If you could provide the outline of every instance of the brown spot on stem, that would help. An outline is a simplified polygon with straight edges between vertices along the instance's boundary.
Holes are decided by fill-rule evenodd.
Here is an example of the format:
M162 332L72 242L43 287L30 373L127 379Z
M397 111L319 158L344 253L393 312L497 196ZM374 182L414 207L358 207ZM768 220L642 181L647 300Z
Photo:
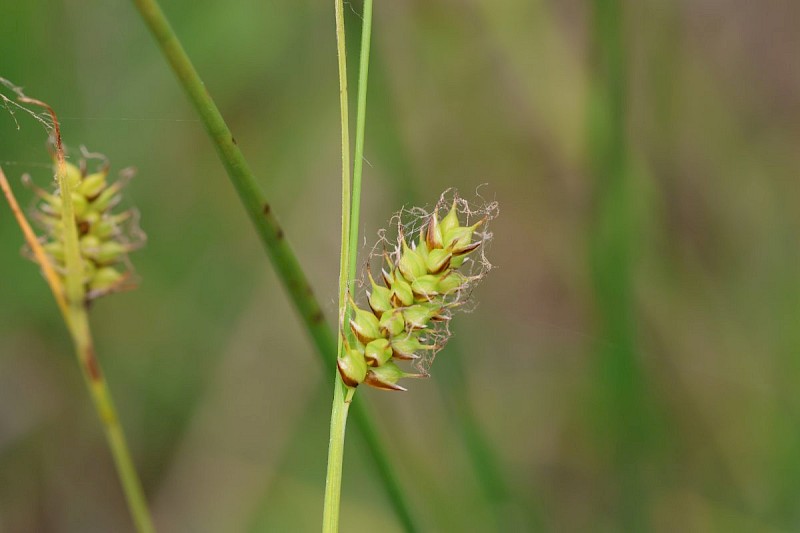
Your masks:
M231 140L234 145L238 145L238 144L234 136L231 136Z
M86 359L85 363L86 369L90 379L95 382L100 381L102 377L102 373L98 364L93 347L89 346L86 351Z
M271 210L271 208L270 204L266 203L265 203L262 210L264 215L269 215Z
M278 240L282 240L284 237L284 233L282 229L280 227L276 232L276 237Z
M316 324L317 323L321 323L324 319L324 315L322 311L318 309L319 310L315 311L311 317L311 321Z

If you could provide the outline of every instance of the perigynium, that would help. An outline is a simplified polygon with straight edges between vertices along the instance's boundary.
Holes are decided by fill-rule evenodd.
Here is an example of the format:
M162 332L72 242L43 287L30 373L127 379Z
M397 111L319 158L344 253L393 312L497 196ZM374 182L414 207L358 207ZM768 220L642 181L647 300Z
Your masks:
M491 203L473 212L466 201L454 194L450 202L445 192L431 213L416 209L408 212L412 219L403 223L403 213L396 216L397 230L396 240L390 244L383 231L372 256L380 259L382 266L378 282L367 264L366 274L370 287L365 292L367 306L359 307L349 296L353 313L348 326L352 334L350 343L344 330L345 349L338 361L338 369L345 384L352 389L362 383L381 389L401 391L407 390L397 383L404 377L426 377L434 355L442 349L450 335L449 324L454 311L464 306L472 290L492 265L486 260L483 248L492 236L487 229L488 223L497 213L497 203ZM416 372L406 372L397 363L413 361Z

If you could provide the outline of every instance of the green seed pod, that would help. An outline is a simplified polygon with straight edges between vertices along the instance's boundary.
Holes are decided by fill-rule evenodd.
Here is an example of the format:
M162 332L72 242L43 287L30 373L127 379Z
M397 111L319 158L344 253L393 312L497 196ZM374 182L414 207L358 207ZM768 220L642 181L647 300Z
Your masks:
M345 384L350 387L356 387L365 380L367 372L367 365L363 355L358 350L352 349L346 349L343 357L337 359L337 366L342 379Z
M441 305L435 304L424 304L420 303L409 307L402 311L407 327L413 329L424 329L429 321L443 310Z
M92 289L89 286L97 273L97 267L94 262L88 259L83 259L83 282L87 289L88 292ZM114 283L118 283L122 281L122 278L120 278ZM106 276L110 274L102 274Z
M450 262L452 257L451 253L443 249L435 249L429 253L426 259L426 263L427 271L433 274L439 274L450 266Z
M443 248L443 244L442 233L437 214L435 211L431 216L430 221L426 229L425 237L428 248L431 250Z
M82 196L77 193L73 192L71 195L72 200L73 208L76 218L81 218L87 210L88 206L88 202L86 198Z
M411 285L399 276L394 276L394 282L391 286L392 293L391 296L391 302L395 307L399 307L411 305L414 301L413 291L412 290Z
M89 209L84 215L81 219L83 222L87 223L90 227L95 224L99 222L100 218L100 214L93 210Z
M370 312L360 309L353 304L354 316L350 321L351 328L354 334L362 344L367 344L371 341L381 337L380 326L378 319Z
M437 288L440 293L444 295L448 295L466 286L469 280L465 276L454 270L451 270L442 278L438 280Z
M370 369L366 376L365 382L374 387L386 390L401 391L407 391L404 387L397 385L398 381L403 378L414 377L424 377L420 374L413 374L405 372L394 363L390 361L385 364L375 368Z
M51 242L46 242L43 246L44 251L59 263L62 265L65 259L65 255L64 248L62 242L58 241L53 241Z
M419 357L416 352L433 349L432 347L424 344L413 334L410 334L405 336L392 339L390 344L393 351L393 356L398 359L409 360L418 359Z
M80 169L75 165L66 161L65 168L66 166L66 179L71 191L78 187L82 179L82 174ZM56 173L58 171L56 163L56 169Z
M103 265L113 263L122 258L127 252L127 247L113 240L112 241L108 241L101 244L96 255L96 262Z
M447 236L450 231L460 226L457 209L457 201L454 200L451 208L447 215L442 220L439 226L439 230L441 231L443 247L449 243Z
M92 202L92 208L100 213L104 212L111 207L116 201L117 196L121 187L119 180L118 182L108 187L95 198Z
M115 267L106 267L100 268L93 272L89 285L89 289L92 293L96 291L101 292L109 291L119 284L123 280L123 275L114 268Z
M423 258L416 251L411 249L403 239L402 244L403 251L399 262L398 263L398 267L403 276L409 281L413 281L418 277L426 274L427 270L425 262Z
M95 223L90 223L90 230L91 234L102 240L108 239L114 236L118 230L117 225L107 218L97 220ZM97 215L93 211L92 214Z
M427 300L431 299L439 294L439 282L440 280L438 276L430 275L426 275L418 278L411 284L411 288L414 294Z
M372 290L368 296L369 305L375 315L380 316L385 312L392 309L391 299L392 291L385 287L379 286L375 281L370 273L368 273L372 288Z
M80 249L82 254L87 257L94 259L96 258L100 248L101 243L100 239L93 235L86 235L80 239Z
M446 236L446 240L447 248L451 250L454 255L463 255L469 253L481 245L480 241L472 243L472 239L475 229L485 221L481 220L474 225L466 227L457 227L452 229Z
M427 265L428 256L431 250L429 249L425 240L424 235L421 234L419 239L415 246L414 250L422 259Z
M364 350L364 356L369 366L380 366L386 363L392 357L393 353L388 340L384 338L379 338L367 344Z
M405 320L402 312L399 308L383 314L380 321L380 327L382 332L389 337L395 337L405 331Z
M89 175L84 178L82 182L78 185L77 190L83 196L90 200L98 196L107 186L106 181L107 172L98 172Z

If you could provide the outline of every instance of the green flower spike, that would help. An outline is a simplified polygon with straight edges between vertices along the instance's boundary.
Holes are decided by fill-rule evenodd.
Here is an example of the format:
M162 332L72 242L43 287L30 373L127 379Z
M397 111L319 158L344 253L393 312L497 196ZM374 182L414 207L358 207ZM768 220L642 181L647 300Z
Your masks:
M338 362L343 381L351 388L363 383L385 390L405 391L398 383L404 377L427 377L427 367L436 352L443 347L449 335L449 323L453 310L461 306L469 293L469 288L479 281L490 266L481 253L479 260L467 260L466 256L480 247L491 236L488 232L477 233L477 229L496 215L496 204L491 204L478 213L469 212L464 201L456 197L446 215L440 220L439 215L443 202L412 231L406 232L402 225L398 225L397 243L387 247L394 251L373 254L382 258L387 265L381 270L383 285L378 284L367 267L370 290L366 293L370 311L359 308L350 297L353 315L349 325L356 342L354 346L346 345L345 354ZM464 213L468 216L483 215L477 223L462 226L458 216ZM398 366L397 361L413 361L419 373L407 373ZM419 235L417 241L407 242L405 235Z
M108 183L108 163L104 161L96 172L87 173L87 160L81 159L78 165L66 162L66 177L72 190L71 194L79 240L79 248L84 267L83 272L87 302L109 293L127 289L133 286L128 253L140 247L144 241L144 235L136 226L135 212L131 210L113 214L112 209L121 200L120 192L130 177L129 172L113 183ZM64 228L61 214L62 202L57 186L52 193L35 186L27 179L27 183L41 200L32 216L45 230L43 248L50 256L63 282L65 273Z

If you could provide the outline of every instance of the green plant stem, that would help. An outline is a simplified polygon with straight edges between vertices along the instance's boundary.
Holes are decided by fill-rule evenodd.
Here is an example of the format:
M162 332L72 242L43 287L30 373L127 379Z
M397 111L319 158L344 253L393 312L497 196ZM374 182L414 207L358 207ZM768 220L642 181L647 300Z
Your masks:
M155 531L144 493L131 456L108 386L96 357L90 330L86 308L82 306L71 306L69 327L79 362L96 411L103 425L105 433L123 489L126 500L138 533L151 533Z
M340 501L343 459L346 424L350 403L346 398L346 388L337 372L334 389L334 396L331 415L330 430L323 516L323 533L337 533L339 528Z
M137 529L141 533L149 533L154 531L152 521L141 484L137 475L115 407L112 400L108 386L96 357L90 330L87 311L83 303L83 285L73 283L72 290L79 292L77 300L66 301L63 285L15 199L2 169L0 169L0 185L33 253L40 265L73 341L76 356L96 411L103 425L106 436L131 514ZM64 178L65 174L63 157L58 160L57 179L62 191L68 191L68 185ZM64 212L73 212L70 194L61 196L70 198L64 202L70 205ZM71 246L78 244L76 239ZM79 275L72 278L81 279Z
M337 344L333 331L326 322L311 288L268 203L258 188L254 177L215 104L156 0L133 0L135 5L201 119L250 218L277 272L279 278L287 291L307 330L327 371L335 373ZM365 438L369 452L391 504L407 531L415 531L414 522L393 466L380 439L372 417L364 405L357 401L353 407L355 421Z
M44 105L53 117L57 160L56 175L62 202L62 220L64 228L64 241L66 274L65 279L67 307L67 314L64 318L73 340L77 357L97 413L104 427L106 436L131 514L138 532L150 533L155 531L140 481L135 469L119 419L107 383L95 354L88 318L83 277L84 268L79 246L78 234L71 191L68 183L59 123L51 107Z
M595 216L590 232L592 277L601 338L607 340L599 347L597 384L599 396L594 403L598 411L595 416L610 454L609 458L615 469L619 500L617 507L621 528L627 531L647 530L647 490L642 473L652 430L651 398L647 394L647 385L637 355L636 312L633 288L633 261L635 228L633 191L626 132L626 116L627 63L624 42L624 9L620 0L594 0L592 20L592 60L593 74L588 106L588 146L590 168L595 184Z
M356 131L352 193L351 212L352 221L350 225L349 246L349 282L355 279L356 275L361 194L363 169L365 138L366 110L368 75L370 52L373 4L372 0L364 0L363 7L359 70L357 97Z
M366 110L373 4L372 0L365 0L363 7L357 102L356 132L353 179L351 192L348 252L349 272L346 287L351 285L356 276L361 189L363 169L365 138ZM342 390L334 392L334 406L331 419L331 438L328 457L329 473L326 482L326 503L322 528L338 527L344 431L347 414L341 415L342 408L347 404L340 400L344 387L336 372L336 383ZM406 495L401 488L394 469L386 454L373 454L374 465L382 479L392 481L384 484L388 493L389 501L405 531L412 533L418 530L412 517ZM352 403L352 416L359 428L369 450L383 450L378 433L363 403L356 398ZM341 48L337 47L340 66L340 86L346 90L346 55L344 21L337 18L337 43L341 43ZM343 112L342 132L347 131L347 121ZM343 323L347 323L348 309L346 308ZM342 103L343 109L347 109L346 98ZM331 520L334 513L328 511L335 508L335 520ZM343 150L345 149L345 136L343 132ZM337 3L337 13L341 13L339 3ZM343 152L343 167L346 160ZM343 192L347 186L343 181ZM343 193L343 211L345 198Z
M340 328L346 323L347 301L346 295L349 287L350 238L351 218L351 188L348 90L346 60L346 46L344 30L343 0L335 0L335 13L340 102L342 178L341 182L342 200L341 245L339 284L339 312ZM339 335L337 356L341 355L344 340Z
M313 294L308 281L270 205L259 189L255 178L224 119L158 4L155 0L134 0L134 2L200 117L218 152L220 158L275 268L317 349L325 357L333 357L335 339L326 323L320 306Z
M349 146L349 123L348 100L343 4L342 0L334 0L340 97L342 168L342 214L338 309L340 329L344 332L348 313L347 293L350 279L350 261L351 196ZM353 391L348 391L337 370L334 374L334 390L331 416L322 528L324 533L334 533L338 532L345 432L348 410ZM338 337L337 358L343 354L344 333Z

